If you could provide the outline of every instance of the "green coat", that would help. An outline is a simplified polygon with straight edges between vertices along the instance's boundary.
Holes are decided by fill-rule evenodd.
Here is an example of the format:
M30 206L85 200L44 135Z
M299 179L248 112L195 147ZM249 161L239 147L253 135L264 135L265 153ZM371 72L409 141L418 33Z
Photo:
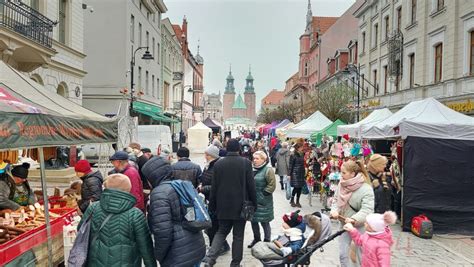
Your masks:
M275 175L272 167L270 167L267 165L261 169L256 172L254 176L256 188L257 204L257 208L253 217L252 222L269 222L274 219L273 200L272 194L275 190L276 184L275 179Z
M90 240L90 244L88 253L87 266L100 267L100 266L109 267L140 267L143 258L144 266L157 266L153 253L153 245L148 225L143 212L134 207L136 201L134 196L128 193L122 191L111 189L104 189L99 202L94 202L89 206L84 215L79 227L88 216L92 213ZM95 242L92 241L96 235L102 223L109 214L113 214L112 216L101 229Z

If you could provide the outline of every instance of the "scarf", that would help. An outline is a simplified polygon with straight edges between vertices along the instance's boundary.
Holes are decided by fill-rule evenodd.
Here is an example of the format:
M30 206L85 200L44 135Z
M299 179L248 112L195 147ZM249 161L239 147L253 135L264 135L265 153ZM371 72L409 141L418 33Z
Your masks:
M337 203L338 207L341 209L347 206L353 192L354 192L362 186L365 182L363 175L360 173L355 176L355 177L348 180L341 179L339 183Z
M264 163L259 166L257 166L253 165L253 171L254 175L264 168L268 163L268 161L267 159Z

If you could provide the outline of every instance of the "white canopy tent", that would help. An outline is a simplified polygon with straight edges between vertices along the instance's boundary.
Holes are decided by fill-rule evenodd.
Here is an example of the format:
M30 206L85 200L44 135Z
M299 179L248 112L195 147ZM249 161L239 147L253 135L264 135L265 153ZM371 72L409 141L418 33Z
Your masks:
M375 110L362 120L356 123L348 125L339 125L337 128L337 132L338 136L342 136L346 134L347 134L351 137L356 138L361 138L361 134L360 136L362 126L370 127L371 126L387 118L393 114L388 108L382 108L384 109L379 109Z
M433 98L428 98L424 100L411 102L403 108L391 116L373 125L367 126L363 125L361 131L361 137L369 139L387 139L400 137L404 139L408 136L431 138L445 139L474 140L474 118L468 116L455 111L442 104Z
M309 138L312 133L319 131L323 129L332 123L326 116L319 111L317 111L306 119L302 121L289 130L287 132L287 137L294 138Z
M189 149L191 153L204 153L209 144L209 139L212 132L212 129L208 127L203 123L202 122L198 122L197 124L192 127L188 129L188 149Z

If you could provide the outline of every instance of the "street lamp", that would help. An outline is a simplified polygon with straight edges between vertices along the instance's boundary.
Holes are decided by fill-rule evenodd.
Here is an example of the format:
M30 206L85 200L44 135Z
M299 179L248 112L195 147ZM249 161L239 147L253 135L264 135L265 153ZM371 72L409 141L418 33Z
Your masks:
M182 87L181 96L181 110L180 119L181 117L180 126L179 144L180 149L182 146L184 136L183 127L183 116L184 110L183 112L184 102L184 96L185 88L188 87L189 87L188 93L190 89L192 93L192 87L191 85L187 85Z
M360 65L357 66L357 67L353 64L348 64L344 70L343 69L342 73L350 74L351 73L355 73L357 77L357 108L357 122L359 122L360 118L360 90L361 92L360 80L361 78L376 90L376 86L374 85L368 80L363 76L360 73ZM363 88L362 89L366 95L368 95L368 91ZM353 82L352 80L349 81Z
M131 70L130 68L131 74L131 90L130 94L131 94L130 108L129 112L131 117L135 117L135 114L133 108L133 103L135 99L134 95L135 91L134 86L134 75L135 57L137 52L142 49L146 49L146 50L142 57L143 60L152 60L154 59L153 55L149 52L149 48L148 46L146 47L140 47L133 51L133 46L132 49L132 58L130 64Z

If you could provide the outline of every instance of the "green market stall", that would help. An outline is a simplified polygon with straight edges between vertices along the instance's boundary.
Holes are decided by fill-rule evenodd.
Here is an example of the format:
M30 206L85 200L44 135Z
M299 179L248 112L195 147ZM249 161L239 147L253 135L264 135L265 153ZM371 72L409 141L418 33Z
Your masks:
M335 138L337 138L337 130L338 126L342 125L346 125L346 123L338 119L339 120L337 120L320 131L313 133L310 137L311 141L315 142L320 147L323 136L331 136Z
M43 147L66 145L76 145L90 143L117 143L117 121L97 114L71 101L36 83L28 77L1 61L0 62L0 151L28 148L38 148L40 170L45 212L45 225L47 245L48 265L53 266L52 257L53 253L52 244L52 227L49 215L47 190ZM10 249L18 244L21 248L15 253L21 253L30 249L21 245L25 240L16 241L14 238L5 249ZM5 256L12 256L10 251L0 251Z

